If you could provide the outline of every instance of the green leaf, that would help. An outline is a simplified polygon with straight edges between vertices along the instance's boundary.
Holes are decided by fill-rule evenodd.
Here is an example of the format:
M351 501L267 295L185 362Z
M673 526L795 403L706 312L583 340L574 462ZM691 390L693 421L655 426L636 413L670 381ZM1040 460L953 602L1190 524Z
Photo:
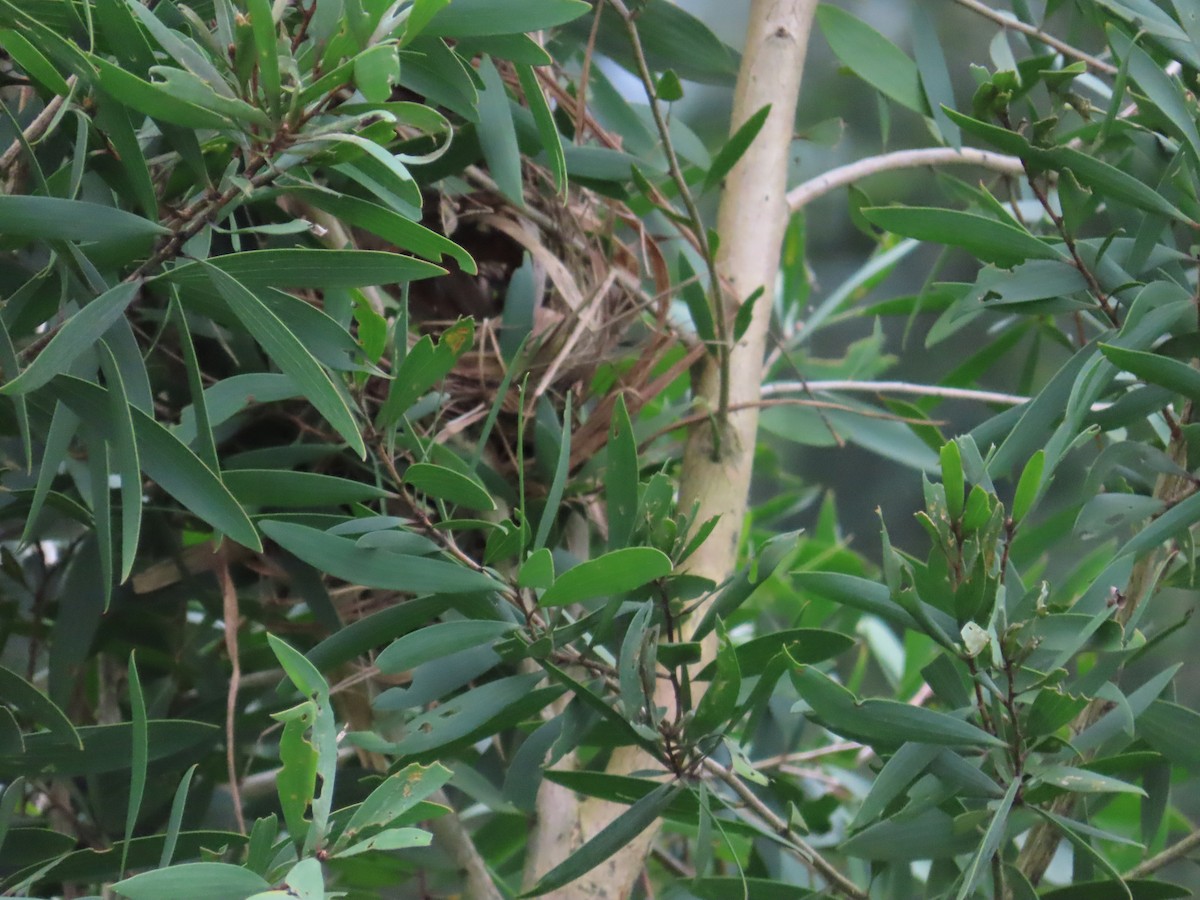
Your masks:
M409 351L396 371L386 399L377 417L376 424L379 429L390 427L427 391L449 372L463 353L471 348L475 330L473 319L461 319L443 333L435 346L431 336L425 335Z
M671 559L659 550L648 547L629 547L607 553L569 569L558 576L553 585L541 596L541 606L557 606L626 593L657 579L667 577L673 569Z
M67 371L81 354L95 345L102 334L122 315L139 291L140 283L132 282L120 284L93 300L64 322L35 360L19 375L0 387L0 393L21 395L39 388L57 375ZM0 197L0 211L3 206L4 197Z
M623 812L565 860L541 878L533 888L519 895L523 897L540 896L564 886L595 867L626 846L654 822L682 789L681 785L673 783L658 786Z
M636 439L623 395L617 395L609 427L607 464L604 475L606 516L608 525L608 549L613 550L625 547L631 539L637 520L639 469Z
M471 477L449 468L431 463L422 463L411 464L404 474L404 483L429 496L463 507L474 510L493 511L498 507L484 486Z
M798 692L817 716L832 730L848 737L859 737L873 743L893 745L907 741L954 746L1005 746L1000 739L963 720L947 714L897 701L880 699L857 700L850 692L813 667L804 667L792 676Z
M141 527L143 498L140 460L130 405L119 366L107 343L100 341L101 365L108 387L110 406L110 419L115 433L111 448L116 463L115 468L120 480L121 504L121 567L119 581L123 582L128 579L136 560Z
M301 390L306 398L326 419L360 457L365 458L366 448L358 426L342 393L338 391L327 373L293 332L246 286L217 266L200 262L193 264L203 267L214 286L238 318L280 368Z
M1162 700L1155 700L1136 719L1137 735L1173 763L1184 767L1191 771L1200 770L1200 714L1184 706Z
M817 9L817 21L834 54L841 63L881 93L922 116L927 113L916 64L902 51L876 30L851 14L824 2Z
M1133 350L1102 343L1099 347L1104 356L1121 369L1132 373L1148 383L1160 385L1194 400L1200 400L1200 372L1183 362L1155 353Z
M520 568L517 581L520 588L546 589L551 586L555 578L553 556L549 548L544 547L533 552Z
M1041 900L1130 900L1172 900L1194 896L1190 888L1156 880L1135 879L1123 881L1105 880L1077 882L1069 886L1050 889L1038 895Z
M476 274L477 268L475 262L467 251L449 239L383 205L315 186L307 185L282 188L286 196L295 196L349 224L365 229L399 248L436 263L445 255L454 259L466 274Z
M164 868L171 864L178 841L190 785L199 764L193 764L184 774L176 790L169 817L166 830L163 835L163 847L157 864L157 868Z
M288 677L301 693L311 699L327 700L329 693L329 685L310 661L284 641L268 633L267 637L268 643Z
M1085 769L1061 765L1053 765L1030 773L1044 783L1075 793L1131 793L1145 796L1145 791L1135 785Z
M97 70L99 87L116 101L159 122L193 130L211 129L220 131L235 130L236 126L225 116L185 99L172 95L162 83L149 82L101 57L88 54L88 61Z
M29 41L19 32L9 29L0 29L0 44L10 56L33 80L38 82L53 93L64 97L71 93L71 89L67 82L50 61Z
M975 888L987 872L994 856L999 848L1004 836L1005 828L1015 798L1022 785L1021 778L1015 778L1010 784L1003 798L999 801L979 846L963 874L962 881L956 900L964 900L973 895Z
M217 476L189 449L162 425L136 407L129 407L138 444L143 471L191 512L246 547L260 552L261 544L258 535L246 514ZM108 438L112 426L105 412L109 407L105 390L90 382L64 375L52 380L48 391L85 421L90 429Z
M123 875L126 869L129 847L140 810L146 784L148 753L148 726L144 696L136 663L135 654L131 651L128 670L131 713L131 727L132 749L130 772L130 793L126 817L121 869Z
M478 97L479 126L477 133L489 171L502 193L519 207L524 207L522 164L509 98L504 83L491 60L485 56L479 61L479 72L485 88ZM454 10L457 6L453 2L447 11Z
M458 651L485 646L489 646L518 627L515 623L489 620L452 620L431 625L412 632L396 640L378 654L375 665L385 674L403 673L429 661L442 658Z
M256 51L258 82L267 102L268 107L274 114L280 110L281 88L278 42L279 38L270 0L249 0L248 5L249 16Z
M166 229L151 220L114 207L86 201L27 195L0 195L0 232L6 236L38 240L64 240L103 244L131 241L149 241L155 237L169 233ZM131 282L119 286L108 293L124 290L136 292L136 284Z
M1043 488L1043 474L1045 466L1045 450L1038 450L1030 459L1023 470L1014 495L1011 518L1014 524L1019 524L1033 507Z
M382 831L373 836L332 854L338 858L344 858L366 852L409 849L429 846L433 837L432 833L416 828L396 828Z
M508 720L512 709L518 710L515 718L519 719L536 712L562 693L560 689L534 690L544 676L538 672L497 679L473 688L415 717L408 723L406 736L391 748L392 752L402 755L415 755L429 752L482 732L493 733L501 727L508 727L516 723Z
M725 728L736 709L742 682L742 674L739 664L739 649L731 644L722 624L718 623L718 632L720 639L715 660L715 670L708 688L704 693L696 707L689 728L690 732L698 738Z
M216 268L251 291L265 287L335 289L399 283L446 274L445 270L431 263L394 253L368 250L289 248L274 250L259 250L228 254L201 261L185 262L158 277L187 291L208 291L211 284L210 268Z
M396 46L392 44L377 44L355 57L353 62L354 68L355 84L368 102L381 103L390 99L393 85L398 81L400 70L399 59Z
M455 563L392 552L385 549L363 549L351 540L310 527L277 520L268 520L260 523L263 533L303 561L326 573L354 584L409 593L463 593L503 589L503 585L489 576Z
M835 631L811 628L795 628L771 632L752 639L736 646L736 655L743 676L748 677L760 674L775 655L786 649L790 658L797 663L809 665L835 657L849 649L856 643L855 638Z
M371 484L340 477L315 473L272 469L231 469L223 473L222 481L242 506L263 506L281 508L295 508L339 506L389 497L388 492Z
M1010 268L1029 259L1066 259L1062 251L1044 242L1023 229L980 215L952 210L922 207L897 207L869 207L861 212L871 223L887 231L920 240L960 247L980 259L1006 268Z
M568 184L568 175L562 141L550 108L536 75L531 65L518 62L515 67L523 93L535 123L543 150L549 158L556 189L561 194L565 194Z
M900 815L877 823L849 838L840 845L840 850L849 856L880 861L894 861L905 864L917 859L948 859L977 849L980 840L975 832L958 830L952 817L937 808L925 810L914 815Z
M455 0L438 11L423 29L423 34L443 37L458 38L532 32L555 27L571 21L589 12L591 6L581 0L506 0L500 7L490 0Z
M956 442L950 441L943 445L940 452L940 461L947 506L947 511L952 520L957 520L962 517L964 509L965 487L960 449Z
M1194 113L1189 107L1186 90L1172 78L1143 50L1137 46L1117 28L1110 24L1106 29L1109 40L1118 58L1127 64L1129 76L1142 90L1150 101L1158 108L1184 139L1194 155L1200 160L1200 133L1197 129Z
M6 704L12 704L18 710L31 717L49 730L45 733L57 743L69 744L81 750L83 746L81 737L63 711L32 684L7 668L0 666L0 697L4 698Z
M704 177L703 190L710 190L720 185L726 176L743 156L759 134L771 111L771 105L767 104L748 117L736 130L717 153Z
M165 900L185 896L192 900L235 900L271 889L271 885L259 875L243 867L220 862L184 863L183 864L143 873L113 884L113 889L130 900Z
M77 729L79 743L65 741L62 735L50 731L24 735L25 751L20 754L0 754L0 776L7 778L22 774L61 777L70 777L128 770L132 752L133 730L129 723L100 726L82 726ZM153 762L213 741L216 730L215 726L201 722L174 719L148 721L148 760Z

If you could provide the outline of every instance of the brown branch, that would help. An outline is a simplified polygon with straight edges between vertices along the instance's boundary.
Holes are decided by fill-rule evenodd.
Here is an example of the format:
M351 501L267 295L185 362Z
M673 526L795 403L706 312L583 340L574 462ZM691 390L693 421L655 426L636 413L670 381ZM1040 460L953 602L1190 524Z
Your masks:
M230 572L230 565L226 551L223 547L218 553L218 560L215 571L221 590L223 602L224 635L225 645L231 664L231 673L227 693L225 730L226 734L226 761L232 805L239 832L243 835L247 833L242 807L240 776L236 764L235 726L241 673L240 667L238 633L240 622L239 602Z
M839 893L854 900L867 900L869 894L846 877L814 848L792 829L789 824L760 800L738 775L711 759L706 758L703 763L704 769L730 787L747 806L776 834L792 845L796 855L829 883L830 887Z
M1161 852L1130 869L1122 876L1126 879L1135 879L1147 876L1172 863L1182 859L1195 849L1200 848L1200 830L1197 830Z
M1115 66L1076 48L1045 32L1016 18L993 9L978 0L953 0L958 4L1000 25L1004 28L1022 33L1056 49L1065 56L1082 61L1092 68L1109 75L1116 75L1119 70Z

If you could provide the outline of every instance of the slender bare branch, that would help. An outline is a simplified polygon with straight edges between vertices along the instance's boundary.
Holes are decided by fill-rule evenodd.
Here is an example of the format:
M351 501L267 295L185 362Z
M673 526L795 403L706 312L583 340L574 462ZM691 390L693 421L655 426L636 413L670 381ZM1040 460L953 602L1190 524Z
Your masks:
M872 175L889 171L930 166L971 165L982 167L1010 176L1023 174L1022 163L1018 158L980 149L965 147L960 150L949 147L936 147L896 151L866 158L831 170L809 180L790 190L787 195L788 208L794 212L827 193Z
M1082 61L1095 70L1114 76L1119 70L1111 64L1076 48L1053 36L1002 11L995 10L979 0L953 0L958 4L1006 28L1019 32L1035 39L1057 50L1065 56Z
M1193 832L1186 837L1127 871L1123 877L1127 879L1143 878L1174 862L1182 859L1194 850L1200 848L1200 829Z
M867 900L869 894L840 872L813 847L792 829L788 823L760 800L738 775L711 759L705 758L703 765L705 770L730 787L746 805L773 831L791 844L800 858L829 883L830 887L844 896L858 900Z
M763 396L772 396L797 393L837 392L896 393L1017 406L1029 402L1030 398L1025 396L991 391L896 381L823 380L819 381L786 381L772 382L763 386Z

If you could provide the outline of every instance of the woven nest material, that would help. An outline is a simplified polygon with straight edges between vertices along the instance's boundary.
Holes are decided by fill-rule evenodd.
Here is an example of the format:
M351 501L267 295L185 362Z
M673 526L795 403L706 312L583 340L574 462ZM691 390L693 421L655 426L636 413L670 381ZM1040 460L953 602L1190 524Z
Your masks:
M502 417L497 437L510 451L515 444L515 421L521 395L516 386L524 382L527 410L545 393L558 398L574 391L577 410L596 399L573 434L572 466L580 464L603 446L616 393L624 393L631 414L678 375L699 353L688 353L686 362L670 367L670 378L663 381L662 356L679 341L668 325L668 275L658 247L627 207L575 186L564 199L546 187L549 178L531 167L525 190L526 208L520 209L497 191L483 172L474 173L485 186L460 195L440 194L438 214L443 232L473 254L479 272L471 276L452 264L449 276L412 284L409 312L418 331L436 336L465 316L474 317L476 328L472 349L462 356L441 387L448 400L442 412L440 436L469 430L488 416L507 373L506 349L525 336L525 347L501 407ZM504 306L514 275L528 258L532 269L532 310L525 310L526 334L513 334L511 321L506 325ZM623 369L619 384L600 398L587 396L599 367L618 358L634 358L633 366ZM643 271L649 271L659 291L650 296L643 290ZM637 251L619 238L617 234L632 235Z

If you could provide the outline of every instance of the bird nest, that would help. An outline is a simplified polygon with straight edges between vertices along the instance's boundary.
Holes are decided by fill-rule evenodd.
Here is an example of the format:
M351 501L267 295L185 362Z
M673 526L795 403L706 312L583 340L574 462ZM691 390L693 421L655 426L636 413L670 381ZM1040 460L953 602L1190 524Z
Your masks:
M449 275L412 284L408 307L416 332L437 336L466 316L476 322L472 348L461 356L441 387L446 400L440 413L438 434L441 439L476 428L489 414L504 383L508 383L496 436L515 463L516 415L523 399L528 414L541 397L548 396L558 405L571 392L581 413L573 431L572 466L580 464L603 446L616 394L624 394L631 414L674 379L702 352L698 347L667 367L665 355L679 343L668 323L668 271L656 241L624 205L574 185L564 198L553 191L545 174L531 168L525 187L524 208L509 201L483 172L471 171L473 190L436 195L437 209L426 211L443 233L470 252L479 270L471 275L451 262ZM603 370L613 374L597 391L597 375ZM652 294L642 286L648 279L656 286ZM619 360L631 361L619 367L610 365Z

